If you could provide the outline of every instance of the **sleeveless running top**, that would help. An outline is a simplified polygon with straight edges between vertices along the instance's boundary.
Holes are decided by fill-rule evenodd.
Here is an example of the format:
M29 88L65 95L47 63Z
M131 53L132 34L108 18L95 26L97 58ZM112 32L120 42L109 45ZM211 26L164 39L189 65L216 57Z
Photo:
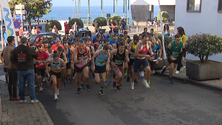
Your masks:
M67 62L70 62L71 60L71 51L69 47L68 49L68 53L66 54Z
M143 46L143 42L141 40L140 44L141 42L141 47L139 53L140 54L147 54L147 53L149 49L148 41L146 46ZM141 60L146 58L144 57L137 57L137 59L141 59Z
M87 49L85 45L84 47L85 51L82 53L80 53L78 46L77 49L77 54L78 52L77 56L77 60L79 60L83 59L83 62L82 63L74 64L79 68L81 68L88 64L88 58Z
M55 63L53 58L52 57L51 66L53 69L57 69L57 66L62 67L60 60L61 60L60 57L58 63Z
M120 55L119 50L120 49L117 49L117 54L113 56L113 61L115 64L115 65L119 66L123 66L123 61L124 61L126 56L125 55L125 49L122 55L121 53Z
M130 51L134 53L135 53L136 45L133 40L132 42L132 46ZM130 55L130 59L135 59L135 55L131 54Z
M181 40L180 43L177 45L175 45L175 41L172 41L171 43L172 47L170 51L173 57L178 57L180 52L181 52L181 48L183 47L183 43Z
M105 55L102 54L102 49L100 49L100 52L99 56L96 57L95 64L97 66L104 66L105 65L109 55L109 52Z

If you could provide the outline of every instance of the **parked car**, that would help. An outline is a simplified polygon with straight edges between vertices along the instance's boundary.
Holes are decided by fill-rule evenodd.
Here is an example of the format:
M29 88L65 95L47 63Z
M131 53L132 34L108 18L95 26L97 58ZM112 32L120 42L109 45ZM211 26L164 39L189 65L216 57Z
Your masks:
M37 44L39 39L43 39L43 42L47 40L50 44L53 43L53 37L59 38L61 41L61 37L53 33L47 32L43 33L37 34L36 35L32 35L27 39L33 44Z

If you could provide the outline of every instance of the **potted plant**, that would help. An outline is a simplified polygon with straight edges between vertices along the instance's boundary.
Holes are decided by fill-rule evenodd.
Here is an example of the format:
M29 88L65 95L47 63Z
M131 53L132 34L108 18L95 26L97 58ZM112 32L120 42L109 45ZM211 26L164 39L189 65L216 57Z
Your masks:
M163 66L169 66L169 64L167 60L168 59L165 59L161 58L163 59L159 61L158 65L156 65L155 69L158 70L163 68ZM169 43L173 41L173 39L172 38L168 36L164 36L164 42L165 50L167 50ZM158 34L158 39L161 40L161 44L162 42L162 34Z
M199 57L200 60L192 61L187 61L186 64L186 75L190 78L192 78L198 80L205 80L222 78L222 63L220 62L209 60L208 61L209 56L211 56L222 52L222 38L215 35L207 34L197 34L190 36L188 39L186 47L187 52L197 57Z

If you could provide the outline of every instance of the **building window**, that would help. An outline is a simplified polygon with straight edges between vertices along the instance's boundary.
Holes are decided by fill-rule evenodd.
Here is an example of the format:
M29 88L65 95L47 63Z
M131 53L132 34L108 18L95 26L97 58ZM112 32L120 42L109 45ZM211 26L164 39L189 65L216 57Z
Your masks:
M218 11L221 12L222 12L222 0L218 0Z
M188 0L187 5L187 11L198 12L202 11L201 10L201 0Z

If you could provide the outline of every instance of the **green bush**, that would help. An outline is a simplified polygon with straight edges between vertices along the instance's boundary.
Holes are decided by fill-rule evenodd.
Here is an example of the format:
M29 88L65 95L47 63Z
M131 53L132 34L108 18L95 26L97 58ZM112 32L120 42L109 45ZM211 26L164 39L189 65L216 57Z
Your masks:
M113 15L115 16L110 17L109 22L110 22L112 18L113 20L114 25L120 25L120 23L121 17L117 15Z
M95 22L95 20L99 20L98 21L101 27L102 26L107 26L107 22L106 18L102 17L98 17L96 18L95 18L93 22Z
M170 18L170 16L168 12L166 11L161 11L162 19L164 21L171 19ZM160 14L157 15L157 19L159 22L160 18Z
M167 50L169 43L173 41L174 40L170 37L165 35L164 38L164 42L165 50ZM162 43L162 34L158 34L158 37L161 41Z
M70 28L72 28L72 27L75 21L76 23L77 21L78 28L83 28L84 26L84 25L81 19L75 18L74 18L70 20L69 23Z
M51 20L47 22L45 28L46 33L47 32L51 32L54 26L55 24L57 28L59 30L61 30L61 25L59 21L55 20Z
M199 57L201 62L206 62L208 61L208 57L214 55L212 54L217 54L222 52L222 38L217 36L218 35L204 34L196 34L189 37L187 42L186 47L187 52L195 56Z

